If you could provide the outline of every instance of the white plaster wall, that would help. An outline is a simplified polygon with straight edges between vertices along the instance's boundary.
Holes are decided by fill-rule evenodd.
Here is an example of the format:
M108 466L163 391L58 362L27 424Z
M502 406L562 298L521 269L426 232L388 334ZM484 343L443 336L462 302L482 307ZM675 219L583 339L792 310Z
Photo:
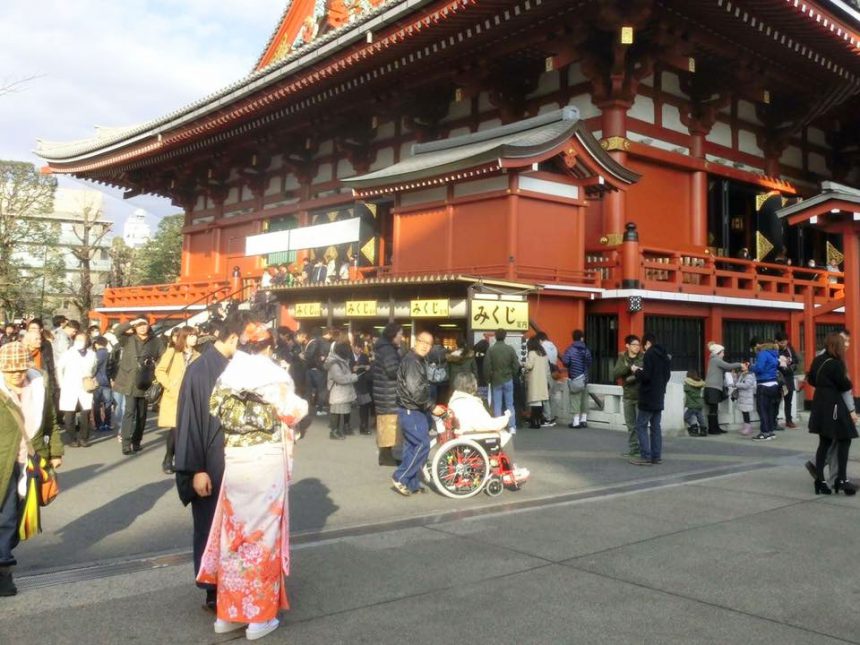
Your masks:
M800 169L803 165L803 157L801 148L797 146L788 146L783 152L782 156L780 158L780 163L791 167Z
M291 173L287 175L285 182L285 190L289 191L290 190L294 190L300 187L297 177Z
M559 74L555 71L550 72L545 72L540 75L537 89L528 96L531 98L543 96L559 90Z
M280 169L283 165L283 155L278 154L273 156L269 166L267 170L275 170Z
M478 106L479 112L484 112L489 110L493 108L491 103L487 92L480 92L478 99Z
M270 178L268 185L265 190L264 196L269 196L277 194L280 190L281 182L281 177L275 176Z
M738 134L738 149L742 152L758 156L762 156L763 152L756 142L756 135L751 131L743 129L739 129Z
M588 119L596 116L600 116L601 112L592 102L590 95L585 94L576 97L572 97L569 104L574 106L579 110L581 119Z
M716 121L711 130L706 136L706 140L710 142L725 146L731 148L732 136L731 128L728 124Z
M817 145L824 147L829 147L826 140L826 135L824 131L818 128L809 127L807 130L807 141L812 144Z
M400 161L407 159L412 157L412 146L414 145L414 141L406 141L400 144Z
M387 122L380 123L377 129L376 134L374 140L378 141L387 139L393 137L395 134L395 123L392 121L385 121Z
M650 123L655 123L654 112L654 103L652 99L648 97L637 94L634 103L628 111L628 116Z
M662 109L662 126L667 129L683 133L688 135L688 128L681 122L679 110L675 106L667 104L663 104Z
M825 176L830 176L830 172L827 167L826 160L823 154L813 152L808 153L808 168L810 172Z
M761 123L756 115L755 105L750 102L742 100L738 100L738 116L740 120L755 124L759 124Z
M205 196L201 195L199 196L198 196L194 206L194 210L197 211L201 210L205 208Z
M464 126L464 127L455 128L450 130L449 134L449 138L459 137L460 136L464 136L470 134L471 132L470 128Z
M572 63L568 66L568 82L571 86L588 80L585 76L582 71L580 62L577 61Z
M449 121L467 117L471 114L471 100L465 97L462 101L452 101L449 106L449 111L444 121Z
M482 122L479 124L478 131L483 131L494 128L499 127L503 124L500 119L491 119Z
M370 165L370 170L373 171L379 170L388 167L394 163L394 149L389 146L378 150L374 162Z
M401 205L408 206L424 203L436 202L445 200L447 196L447 186L440 186L434 188L418 191L411 191L402 193L401 198Z
M316 156L321 156L328 155L332 154L334 148L332 140L327 140L322 142L319 146L318 152Z
M685 96L680 88L678 75L667 71L663 71L661 80L662 86L662 91L673 96L684 98Z
M313 179L314 184L323 182L331 180L333 175L332 172L332 167L331 163L324 163L319 166L316 174Z
M240 192L238 187L231 187L229 191L224 203L225 206L238 203L239 197Z
M348 159L342 158L338 161L337 168L337 175L338 179L340 179L352 176L356 174L355 170L352 163Z

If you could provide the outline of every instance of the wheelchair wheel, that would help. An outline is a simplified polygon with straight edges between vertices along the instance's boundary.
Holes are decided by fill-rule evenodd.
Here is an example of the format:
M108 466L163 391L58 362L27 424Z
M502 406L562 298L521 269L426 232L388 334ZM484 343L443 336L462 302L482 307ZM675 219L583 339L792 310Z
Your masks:
M496 476L490 478L487 482L485 489L486 494L491 497L495 497L499 495L503 492L504 488L503 484L500 478Z
M461 499L474 496L483 488L489 475L489 461L486 451L477 443L467 439L460 438L448 442L439 448L433 458L431 472L434 484L438 491L448 497Z

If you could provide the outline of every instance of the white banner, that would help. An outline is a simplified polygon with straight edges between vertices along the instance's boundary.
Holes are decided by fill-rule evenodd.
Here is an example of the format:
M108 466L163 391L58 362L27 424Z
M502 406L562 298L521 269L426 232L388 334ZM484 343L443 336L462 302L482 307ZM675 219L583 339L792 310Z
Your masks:
M296 251L337 245L356 242L360 241L360 218L355 218L302 228L250 236L246 238L246 256L259 255L288 251Z

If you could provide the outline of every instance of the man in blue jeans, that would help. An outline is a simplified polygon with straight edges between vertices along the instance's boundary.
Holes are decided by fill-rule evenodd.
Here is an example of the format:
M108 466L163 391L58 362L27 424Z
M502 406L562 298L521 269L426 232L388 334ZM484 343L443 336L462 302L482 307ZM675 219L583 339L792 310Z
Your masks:
M644 466L662 463L662 437L661 420L667 384L670 377L670 367L671 357L662 346L658 345L654 334L646 333L641 340L645 351L642 366L631 366L639 386L638 407L636 419L636 431L640 449L640 456L631 458L628 463Z
M422 468L428 457L430 444L429 433L429 413L441 414L443 410L440 406L435 406L431 394L431 388L427 376L425 359L433 344L433 335L428 332L420 332L417 337L414 348L403 358L398 369L397 385L398 420L403 439L402 462L395 471L392 480L393 489L401 495L409 496L414 493L427 491L420 482Z
M506 330L500 329L495 332L495 343L489 348L483 362L484 375L492 392L492 401L494 416L500 417L506 409L509 413L509 430L512 434L516 434L516 415L514 405L514 378L518 375L521 368L516 350L505 342Z

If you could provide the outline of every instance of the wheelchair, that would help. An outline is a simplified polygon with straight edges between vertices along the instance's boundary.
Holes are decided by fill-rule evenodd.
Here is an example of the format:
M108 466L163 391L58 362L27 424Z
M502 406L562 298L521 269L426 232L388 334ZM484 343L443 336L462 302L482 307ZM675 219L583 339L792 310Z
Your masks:
M424 479L442 494L450 498L463 499L472 497L483 491L492 498L499 495L506 489L517 490L528 480L529 472L524 468L517 468L504 451L504 447L510 440L510 433L497 431L457 433L457 420L449 409L441 415L433 417L435 427L431 434L430 452L424 468Z

